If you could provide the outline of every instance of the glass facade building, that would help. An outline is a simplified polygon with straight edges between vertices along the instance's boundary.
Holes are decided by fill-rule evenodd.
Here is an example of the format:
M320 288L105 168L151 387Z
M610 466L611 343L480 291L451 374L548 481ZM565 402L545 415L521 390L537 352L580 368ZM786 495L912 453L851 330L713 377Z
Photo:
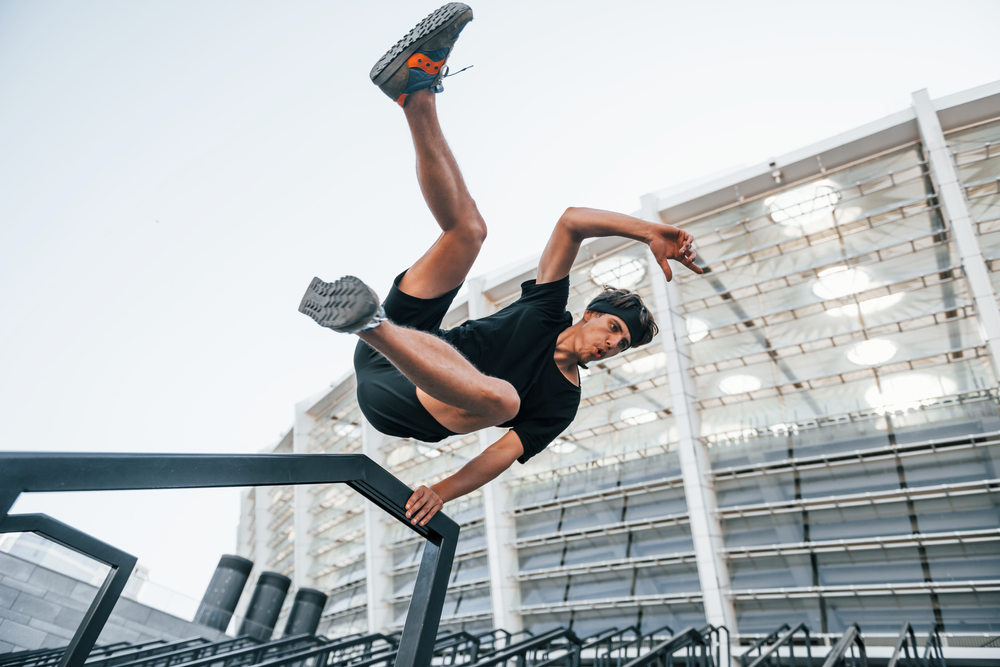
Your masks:
M1000 82L935 101L916 92L912 108L780 158L695 187L643 196L638 216L692 231L706 275L678 271L668 284L643 244L620 239L595 239L585 244L571 275L570 309L577 318L602 284L636 289L655 313L662 332L651 344L590 367L582 376L582 400L576 420L546 451L444 510L463 526L442 628L532 630L569 625L580 635L640 623L643 631L714 623L746 637L804 620L815 634L838 634L855 621L867 633L895 634L905 620L924 630L937 623L946 635L1000 634L1000 411L997 388L1000 324ZM332 635L401 628L416 573L422 543L343 486L252 489L244 495L239 554L331 596L321 629ZM494 430L430 444L384 437L364 422L350 374L297 407L295 424L275 451L367 454L409 485L433 482L457 470L501 434ZM535 277L535 260L472 279L444 326L493 313L518 298L520 282Z

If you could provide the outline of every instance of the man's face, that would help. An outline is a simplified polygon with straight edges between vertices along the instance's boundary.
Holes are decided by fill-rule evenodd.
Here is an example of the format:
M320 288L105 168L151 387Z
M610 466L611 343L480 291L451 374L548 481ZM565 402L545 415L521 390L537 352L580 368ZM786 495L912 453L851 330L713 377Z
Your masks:
M590 311L586 311L584 315L585 323L581 330L581 336L578 354L581 363L586 364L610 358L628 349L631 343L631 338L627 327L622 320L615 315Z

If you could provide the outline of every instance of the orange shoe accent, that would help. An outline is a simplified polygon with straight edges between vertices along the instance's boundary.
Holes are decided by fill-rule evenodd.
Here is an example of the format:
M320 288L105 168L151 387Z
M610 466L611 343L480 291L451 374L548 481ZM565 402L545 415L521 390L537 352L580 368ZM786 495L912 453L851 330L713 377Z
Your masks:
M406 93L402 93L399 98L397 98L396 102L400 107L404 107L405 106L405 102L408 96L408 94Z
M428 74L433 75L437 75L446 60L436 61L432 61L424 54L417 52L408 59L408 66L411 68L419 68Z

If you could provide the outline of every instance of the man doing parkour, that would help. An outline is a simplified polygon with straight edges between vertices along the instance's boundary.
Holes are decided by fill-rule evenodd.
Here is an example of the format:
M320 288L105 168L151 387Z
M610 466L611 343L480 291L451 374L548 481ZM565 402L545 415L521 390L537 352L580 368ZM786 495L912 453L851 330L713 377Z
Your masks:
M329 284L314 278L298 309L329 329L360 337L354 357L359 405L367 420L383 434L432 442L494 426L509 428L508 432L453 475L429 487L419 486L407 502L407 517L423 526L446 502L483 486L518 460L523 463L546 448L575 418L581 395L579 368L649 342L657 332L655 322L638 295L623 289L606 288L590 303L579 322L568 312L569 274L584 239L614 235L646 243L669 281L672 275L668 260L675 260L699 274L690 234L676 228L605 211L570 208L558 220L538 264L536 279L522 283L521 299L494 314L445 331L439 327L472 266L488 232L438 123L435 92L440 92L446 62L463 27L473 18L469 6L451 2L424 19L377 62L371 73L372 81L403 108L415 146L417 178L424 198L442 232L430 249L397 278L381 306L374 292L352 275Z

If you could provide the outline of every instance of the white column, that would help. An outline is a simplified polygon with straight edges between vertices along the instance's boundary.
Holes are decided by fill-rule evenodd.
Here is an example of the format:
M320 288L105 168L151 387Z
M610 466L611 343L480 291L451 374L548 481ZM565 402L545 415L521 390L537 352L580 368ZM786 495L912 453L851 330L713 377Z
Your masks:
M516 532L511 489L505 482L510 476L510 471L506 471L482 488L484 503L484 527L487 545L493 627L502 628L512 633L521 631L524 627L518 610L520 606L520 590L516 576L518 572L518 558L515 546ZM491 314L493 308L483 293L483 279L477 278L468 281L470 319L477 319ZM503 429L489 428L478 433L481 452L504 435Z
M255 530L253 538L254 544L254 564L231 620L229 630L235 633L241 624L260 573L267 570L266 562L268 550L267 543L271 536L268 532L267 526L269 522L269 509L273 487L259 487L254 487L255 500L253 509Z
M387 530L385 519L387 515L370 501L366 501L364 506L367 609L368 633L386 632L393 619L393 608L390 602L391 594L390 560L388 550L384 547ZM387 467L385 459L380 449L384 437L362 417L361 423L362 433L362 453L381 466Z
M308 554L310 543L308 530L311 522L311 516L309 512L310 486L301 484L293 486L294 545L293 558L294 563L293 580L293 590L289 592L288 600L293 599L294 592L303 587L311 587L313 581L309 575L313 559ZM308 454L309 435L316 425L316 420L306 412L316 401L307 399L296 404L293 430L292 449L295 454Z
M972 219L955 164L946 144L937 114L925 88L912 94L913 106L915 110L922 140L937 189L939 201L950 223L952 236L973 296L981 333L992 360L995 377L1000 378L1000 310L981 249L975 223Z
M731 592L727 563L724 557L721 525L717 515L717 501L706 447L698 438L700 430L699 418L694 406L695 397L689 372L691 360L687 352L686 326L683 317L672 309L671 304L679 302L675 286L667 281L651 254L647 259L654 295L654 308L666 362L673 412L679 436L679 451L682 476L706 618L710 624L726 626L735 638L737 631L734 606L730 596ZM648 195L642 199L644 219L659 223L656 195Z

